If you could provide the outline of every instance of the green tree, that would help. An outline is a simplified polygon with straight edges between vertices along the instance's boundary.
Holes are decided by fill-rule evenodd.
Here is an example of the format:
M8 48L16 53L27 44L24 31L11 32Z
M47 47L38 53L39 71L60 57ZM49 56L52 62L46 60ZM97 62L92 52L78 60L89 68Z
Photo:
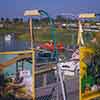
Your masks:
M56 16L56 17L55 21L58 22L63 22L61 23L66 22L66 20L63 16L60 15Z
M13 18L13 23L16 23L14 24L19 23L19 18Z
M1 19L0 19L2 23L6 20L2 17Z

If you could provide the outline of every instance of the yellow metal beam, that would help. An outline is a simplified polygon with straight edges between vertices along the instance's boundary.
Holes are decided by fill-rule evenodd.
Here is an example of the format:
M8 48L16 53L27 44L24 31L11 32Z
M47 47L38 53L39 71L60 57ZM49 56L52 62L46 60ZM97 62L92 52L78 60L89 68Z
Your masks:
M96 91L94 92L90 92L86 94L83 94L82 96L82 100L89 100L94 99L98 97L100 97L100 91Z
M36 95L35 90L35 52L32 48L32 94L33 100L35 100Z
M28 53L32 53L32 50L26 50L22 51L10 51L4 52L0 52L0 54L7 54L5 55L14 54L21 54Z
M55 66L48 66L47 68L47 65L44 69L40 69L36 70L35 74L37 74L46 73L51 71L56 70Z

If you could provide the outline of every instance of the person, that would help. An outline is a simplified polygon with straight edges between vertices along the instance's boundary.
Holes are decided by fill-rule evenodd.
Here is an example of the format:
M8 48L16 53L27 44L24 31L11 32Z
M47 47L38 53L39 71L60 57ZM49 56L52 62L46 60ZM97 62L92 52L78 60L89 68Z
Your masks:
M76 49L74 53L72 54L72 58L70 59L75 59L79 60L79 49Z
M23 79L23 77L20 77L20 73L18 71L16 74L15 83L18 84L22 83Z

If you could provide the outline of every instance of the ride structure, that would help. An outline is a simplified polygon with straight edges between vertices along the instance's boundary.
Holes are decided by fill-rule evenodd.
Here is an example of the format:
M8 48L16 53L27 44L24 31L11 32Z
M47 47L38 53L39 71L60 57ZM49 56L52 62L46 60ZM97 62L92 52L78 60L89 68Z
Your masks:
M94 71L92 70L94 70L98 67L96 66L97 64L97 60L94 65L93 63L94 62L91 58L95 59L93 57L93 56L96 53L94 49L86 46L85 45L84 41L82 40L83 41L79 41L81 42L79 43L84 45L80 45L80 100L88 100L95 99L99 97L100 97L100 93L98 89L96 84L97 80L95 77L96 77L96 72L94 75L93 73ZM86 13L88 14L84 13L86 14L80 14L79 18L81 19L90 18L95 18L97 14L93 13ZM82 30L82 26L81 26L81 30L80 30L79 30L81 34L80 36L82 36L82 32L84 31L80 31ZM80 39L80 40L84 37L79 37Z
M35 10L31 10L33 11L25 11L24 15L27 16L31 17L29 19L29 27L30 31L31 45L31 50L18 51L17 53L17 51L5 52L1 52L0 54L16 54L21 55L19 54L23 55L21 54L26 54L26 57L28 53L30 55L31 53L32 61L32 96L33 100L35 100L36 96L35 89L35 54L36 48L34 48L34 36L32 26L32 16L35 16L44 15L48 16L50 23L51 27L51 31L54 44L54 48L53 57L57 58L58 54L56 47L56 40L54 34L55 30L52 19L48 14L47 12L46 14L46 12L42 10L37 10L39 11ZM3 65L6 66L2 68L2 70L7 67L7 66L12 64L18 60L19 59L21 58L19 57L15 58L14 57L13 61L9 61L5 64L7 65ZM46 69L48 72L49 69L50 68ZM50 69L51 71L51 68Z

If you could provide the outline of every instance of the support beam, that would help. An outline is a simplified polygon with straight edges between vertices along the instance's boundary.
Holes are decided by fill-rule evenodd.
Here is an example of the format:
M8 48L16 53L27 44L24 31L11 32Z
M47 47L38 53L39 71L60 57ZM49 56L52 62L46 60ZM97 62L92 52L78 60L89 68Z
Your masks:
M32 48L32 94L33 100L35 100L36 96L35 87L35 52Z
M84 94L82 95L82 99L80 100L89 100L94 99L98 97L100 97L100 90L95 92L90 92L86 94Z
M19 54L32 53L32 50L26 50L22 51L12 51L4 52L0 52L0 54L10 55L11 54L15 54L15 55Z

